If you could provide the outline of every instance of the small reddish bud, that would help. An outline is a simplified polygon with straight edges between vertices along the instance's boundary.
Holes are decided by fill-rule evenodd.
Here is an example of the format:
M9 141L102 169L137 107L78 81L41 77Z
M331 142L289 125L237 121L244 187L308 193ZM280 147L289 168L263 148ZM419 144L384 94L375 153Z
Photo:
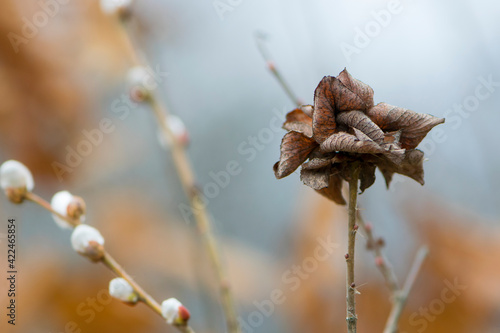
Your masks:
M359 227L356 223L353 228L354 231L356 231L360 228Z
M179 316L179 320L183 323L187 323L190 318L190 313L187 308L182 305L180 306L179 307L178 312Z
M273 71L277 70L276 69L274 62L270 61L268 61L267 64L269 70Z
M357 287L356 286L354 282L352 283L351 283L350 287L353 288Z
M349 260L349 256L350 257L348 253L346 253L345 256L346 261L348 258Z
M376 244L378 247L382 247L385 246L385 240L382 238L378 238L376 242Z
M375 262L377 266L382 266L384 263L384 259L382 257L378 256L375 258Z

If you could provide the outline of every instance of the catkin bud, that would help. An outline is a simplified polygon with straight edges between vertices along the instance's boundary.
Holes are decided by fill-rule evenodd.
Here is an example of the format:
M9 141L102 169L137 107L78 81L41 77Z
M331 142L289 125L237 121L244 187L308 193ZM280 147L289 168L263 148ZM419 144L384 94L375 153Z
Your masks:
M110 281L109 286L109 294L114 297L124 302L135 304L138 300L138 297L133 288L125 279L121 278L115 278Z
M85 218L86 206L84 201L81 197L72 195L69 191L61 191L54 194L51 200L51 206L54 210L60 214L76 221L84 222ZM69 222L54 214L53 213L53 217L57 225L62 228L70 228L74 226Z
M163 316L169 324L182 325L186 325L190 317L189 311L183 306L181 302L174 298L170 298L162 302L161 307Z
M181 118L175 115L169 115L166 119L166 125L167 125L177 141L179 143L184 147L188 145L190 140L189 138L189 134L185 125ZM158 139L160 144L163 148L168 149L168 147L172 142L166 140L162 132L158 130Z
M130 8L132 1L130 0L101 0L100 5L102 12L108 15L117 15L121 18L126 18L130 13Z
M81 224L76 226L71 236L71 243L74 250L80 254L87 257L93 261L98 261L103 258L104 252L104 238L97 229L85 224Z
M34 187L34 182L33 177L29 169L23 164L15 160L9 160L0 165L0 186L5 192L10 201L17 203L23 202L26 193L32 191Z
M150 98L152 92L157 86L155 79L150 70L145 67L141 66L136 66L128 70L127 77L127 83L129 87L129 91L130 97L133 101L138 102L142 102Z

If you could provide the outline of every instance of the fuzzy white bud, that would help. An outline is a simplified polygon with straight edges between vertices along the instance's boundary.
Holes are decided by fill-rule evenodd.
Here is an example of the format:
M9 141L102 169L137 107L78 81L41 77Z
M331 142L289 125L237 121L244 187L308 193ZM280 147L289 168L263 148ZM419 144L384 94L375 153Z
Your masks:
M130 6L132 1L130 0L101 0L100 2L100 6L103 13L107 14L112 15L119 13L121 13L129 9L129 5Z
M0 165L0 184L2 189L6 190L9 188L25 188L29 191L32 191L34 187L34 182L33 177L29 169L23 164L15 160L9 160Z
M182 303L175 298L170 298L162 302L161 307L163 317L165 318L168 324L186 324L190 317L189 311L182 305Z
M82 199L78 197L73 195L67 191L62 191L55 193L51 200L51 206L55 211L64 216L67 216L71 218L79 218L82 223L85 219L83 212L77 216L70 216L71 205L84 203ZM53 213L53 217L57 225L62 228L70 228L73 226L65 220L54 214Z
M181 118L175 115L168 115L166 122L171 131L176 139L181 145L186 146L188 145L190 140L189 138L189 134L185 125ZM171 142L165 138L161 130L159 130L157 134L158 140L160 144L164 149L168 149Z
M93 260L97 260L102 257L103 253L104 238L97 229L85 224L81 224L76 226L71 236L71 243L74 250L80 254L87 256Z
M129 86L131 99L136 102L141 102L149 98L151 92L157 87L157 83L152 72L148 68L141 66L136 66L128 70L127 77L127 82Z
M132 303L137 303L138 297L133 288L125 279L121 278L115 278L110 281L109 286L109 294L114 297L122 301Z

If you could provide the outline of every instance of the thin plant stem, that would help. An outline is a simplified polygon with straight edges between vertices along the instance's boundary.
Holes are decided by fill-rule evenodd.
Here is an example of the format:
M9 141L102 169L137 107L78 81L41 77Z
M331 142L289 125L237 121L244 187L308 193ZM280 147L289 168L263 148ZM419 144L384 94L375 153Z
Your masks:
M290 86L284 78L280 71L277 68L265 44L265 37L261 34L255 34L255 38L258 49L263 58L266 62L268 68L277 80L284 91L290 99L295 105L299 107L303 104L301 100L297 97L290 87Z
M72 226L75 227L81 223L80 220L73 219L61 214L53 209L50 203L48 202L44 199L34 193L28 191L25 195L25 199L26 199L35 203L42 207L53 214L66 221Z
M211 222L200 192L194 181L194 175L183 146L178 141L168 125L166 120L168 115L167 110L161 106L153 96L150 101L154 114L160 127L161 132L163 136L170 145L174 163L178 171L179 177L190 202L192 211L197 223L198 230L204 240L207 252L218 279L223 309L226 315L227 326L229 333L240 332L234 301L230 285L219 254L216 240L211 227Z
M408 297L417 277L423 263L428 254L428 249L425 245L418 250L418 251L404 285L402 290L396 293L394 303L389 316L387 320L385 328L383 332L386 333L398 333L398 323L403 310L406 304Z
M195 218L198 230L204 241L205 247L218 281L221 301L226 320L226 325L229 333L240 333L240 328L238 323L235 303L230 284L223 266L216 239L213 233L212 227L212 223L210 219L200 192L196 184L194 173L188 158L183 144L181 144L172 131L168 124L169 111L165 105L160 103L153 91L150 91L147 100L152 109L162 135L165 140L169 145L171 154L180 180L184 190L189 200L192 211ZM140 64L138 54L131 37L125 26L123 26L133 59L136 65Z
M367 238L367 242L370 246L370 249L373 250L375 257L380 259L377 263L377 267L382 274L384 278L386 284L389 289L393 294L399 291L399 285L395 274L391 264L382 252L381 247L377 242L374 237L371 228L367 228L366 224L360 211L358 209L357 214L357 223L364 232Z
M107 251L104 251L104 255L100 261L109 269L118 276L126 280L132 287L139 300L142 302L163 318L161 307L157 301L156 301L129 275ZM25 199L37 204L51 213L56 215L69 223L74 227L81 223L79 220L72 219L55 211L51 206L49 202L32 192L27 192L25 195ZM181 332L188 333L195 333L188 325L179 325L173 324L174 327Z
M346 293L347 317L346 317L348 332L351 333L356 333L357 327L357 321L355 297L356 292L355 285L355 273L354 269L355 263L355 247L356 229L357 231L356 222L357 196L359 173L359 165L356 163L352 165L352 171L351 178L349 181L349 197L348 220L348 251L346 255L347 270L346 289Z

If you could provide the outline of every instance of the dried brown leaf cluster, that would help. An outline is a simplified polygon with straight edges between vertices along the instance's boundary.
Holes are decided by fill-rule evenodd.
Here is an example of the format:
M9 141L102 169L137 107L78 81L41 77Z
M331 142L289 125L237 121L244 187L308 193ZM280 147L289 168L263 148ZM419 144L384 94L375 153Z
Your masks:
M349 181L349 166L357 160L360 166L360 188L362 192L374 183L376 166L382 172L388 187L395 172L409 177L424 185L423 152L415 148L433 127L444 122L444 119L383 103L373 105L373 88L352 77L345 68L337 77L329 76L324 77L316 88L314 96L314 106L303 106L288 113L283 128L289 131L282 139L280 161L274 165L275 176L279 179L287 176L293 172L302 164L301 180L307 185L338 204L346 204L341 192L343 180Z

